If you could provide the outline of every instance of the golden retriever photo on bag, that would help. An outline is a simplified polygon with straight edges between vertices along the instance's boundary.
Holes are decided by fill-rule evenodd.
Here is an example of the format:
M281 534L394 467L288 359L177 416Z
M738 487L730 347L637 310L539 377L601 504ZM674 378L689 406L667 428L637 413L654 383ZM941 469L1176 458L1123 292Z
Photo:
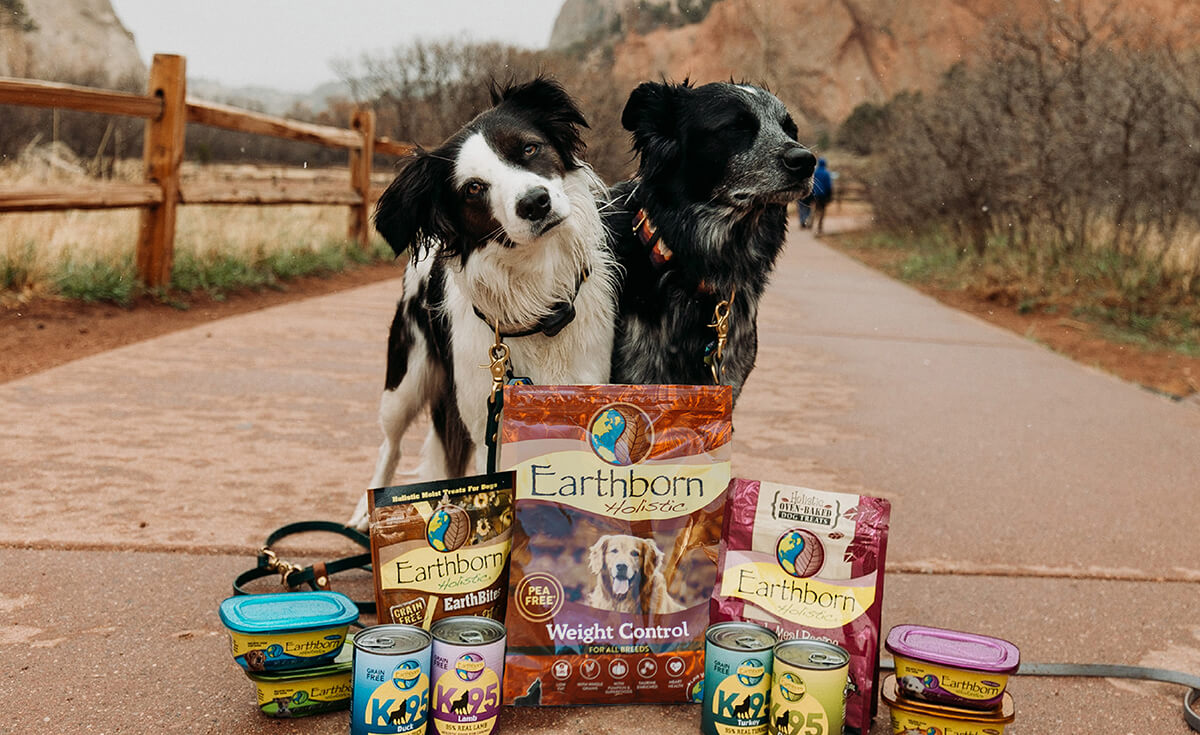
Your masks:
M661 614L681 611L685 608L668 594L665 579L662 573L663 553L653 540L623 534L602 536L589 549L589 570L597 578L586 603L594 608L619 612L650 614Z

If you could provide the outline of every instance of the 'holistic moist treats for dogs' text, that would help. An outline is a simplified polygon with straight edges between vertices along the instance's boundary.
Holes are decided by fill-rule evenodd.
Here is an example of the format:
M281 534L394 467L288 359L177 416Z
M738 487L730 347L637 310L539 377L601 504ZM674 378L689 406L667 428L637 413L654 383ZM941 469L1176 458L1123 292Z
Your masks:
M512 519L512 473L501 473L413 485L382 488L373 491L370 531L379 621L415 625L428 629L435 620L454 615L476 615L503 620Z
M640 386L512 387L506 389L501 435L501 464L515 473L516 497L507 617L508 645L504 685L506 701L518 704L561 704L699 701L703 672L704 631L708 622L708 600L716 577L715 556L729 478L731 393L727 387Z

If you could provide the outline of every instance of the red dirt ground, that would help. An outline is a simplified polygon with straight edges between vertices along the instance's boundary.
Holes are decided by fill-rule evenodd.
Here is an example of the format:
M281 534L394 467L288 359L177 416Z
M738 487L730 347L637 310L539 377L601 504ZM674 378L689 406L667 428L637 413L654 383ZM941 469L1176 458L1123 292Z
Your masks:
M5 382L96 353L216 319L400 276L403 269L393 264L379 264L323 278L311 277L289 282L283 291L268 290L230 294L224 301L215 301L205 296L193 297L185 311L145 298L129 309L111 305L40 299L17 308L0 309L0 382ZM1095 325L1059 317L1018 313L1016 309L970 293L921 288L940 301L1042 343L1074 359L1167 394L1182 397L1200 391L1200 359L1165 351L1148 351L1102 338ZM876 268L887 255L871 250L847 250L842 243L836 243L843 251Z

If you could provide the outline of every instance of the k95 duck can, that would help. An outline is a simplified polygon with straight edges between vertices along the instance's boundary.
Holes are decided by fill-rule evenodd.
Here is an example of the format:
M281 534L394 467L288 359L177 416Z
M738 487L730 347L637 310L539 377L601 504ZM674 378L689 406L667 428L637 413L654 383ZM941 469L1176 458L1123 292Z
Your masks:
M354 636L353 666L354 678L351 713L351 735L373 735L385 733L406 733L425 735L429 705L429 678L432 638L426 630L408 625L390 624L367 628Z
M791 640L778 643L775 647L768 732L772 735L795 735L799 733L842 733L845 714L845 695L850 657L845 649L835 644L812 640Z
M501 704L506 635L504 626L496 620L474 616L459 616L441 619L432 626L432 714L434 730L441 735L488 735L493 732Z
M704 735L766 735L772 673L772 650L778 638L774 633L758 625L742 622L724 622L710 626L706 633L704 694L700 732Z

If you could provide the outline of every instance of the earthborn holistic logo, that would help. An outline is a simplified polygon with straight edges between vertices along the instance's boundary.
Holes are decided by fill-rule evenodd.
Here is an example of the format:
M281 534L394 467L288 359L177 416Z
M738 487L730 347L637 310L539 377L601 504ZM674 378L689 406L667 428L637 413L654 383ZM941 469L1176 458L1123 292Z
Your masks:
M769 698L769 682L765 681L767 675L763 660L753 657L741 661L730 675L723 678L717 685L711 701L711 713L713 728L717 735L747 735L764 732L767 722Z
M449 502L449 493L444 493L441 501L426 523L426 539L430 547L440 552L452 552L462 547L471 537L472 526L469 514L462 508Z
M776 519L799 523L829 527L833 527L841 515L840 502L812 494L803 488L777 486L772 511Z
M799 578L807 578L816 575L820 570L824 562L825 555L823 547L818 537L813 533L805 529L792 529L781 535L776 546L776 557L779 565L788 575Z
M603 407L594 415L588 425L590 446L597 457L609 464L622 467L640 463L649 455L653 445L653 424L648 415L638 407L628 403L614 403Z

